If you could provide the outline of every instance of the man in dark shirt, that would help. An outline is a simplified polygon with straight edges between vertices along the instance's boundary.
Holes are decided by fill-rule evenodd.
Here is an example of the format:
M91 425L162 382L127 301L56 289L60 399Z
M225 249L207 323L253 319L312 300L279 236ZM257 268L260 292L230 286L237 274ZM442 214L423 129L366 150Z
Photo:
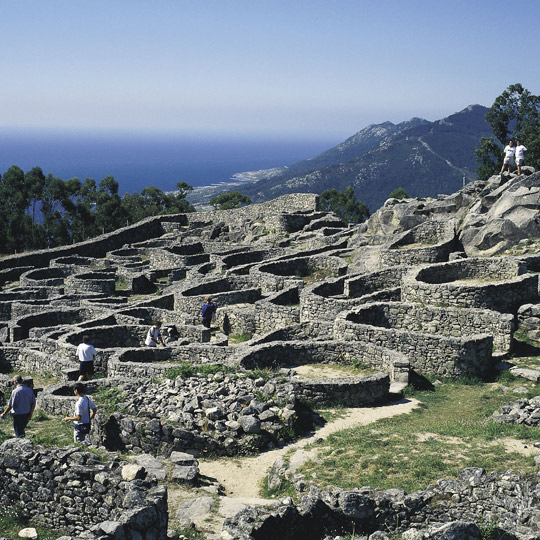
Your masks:
M0 416L2 419L11 410L13 421L15 437L25 437L25 429L34 411L36 403L34 391L23 383L23 379L21 375L15 375L13 381L16 388L12 392L8 403L4 411Z
M211 328L211 323L213 316L216 311L216 305L212 302L212 298L208 296L205 298L205 302L201 309L202 321L203 325L207 328Z

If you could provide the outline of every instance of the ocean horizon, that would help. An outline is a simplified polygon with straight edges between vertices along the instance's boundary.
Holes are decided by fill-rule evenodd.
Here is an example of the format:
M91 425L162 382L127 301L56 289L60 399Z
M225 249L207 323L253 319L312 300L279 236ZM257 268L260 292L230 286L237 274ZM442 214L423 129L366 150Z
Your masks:
M307 139L287 137L281 138L260 136L256 137L201 135L106 133L70 133L38 132L1 129L0 134L0 175L4 174L13 164L26 171L36 166L40 166L45 174L50 173L65 180L75 177L80 179L93 178L97 182L111 174L119 184L120 194L135 192L152 185L166 191L174 190L177 182L184 181L196 188L229 181L233 174L288 165L314 156L342 141L332 139Z

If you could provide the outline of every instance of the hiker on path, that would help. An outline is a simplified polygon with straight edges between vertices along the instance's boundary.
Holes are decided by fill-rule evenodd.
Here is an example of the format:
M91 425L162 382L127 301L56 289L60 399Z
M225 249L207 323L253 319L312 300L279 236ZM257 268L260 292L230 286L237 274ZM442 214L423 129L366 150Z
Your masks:
M524 159L524 152L528 150L527 149L524 145L521 144L519 140L516 141L517 144L515 150L515 156L517 168L517 172L519 176L521 173L521 167L523 163Z
M75 396L79 398L76 403L74 416L70 417L63 417L64 422L72 421L74 429L74 442L85 444L85 440L91 428L91 422L95 415L97 408L96 406L89 397L85 395L86 389L83 383L78 382L74 385L73 389Z
M158 343L165 347L165 344L161 335L161 331L160 330L161 326L161 322L156 322L148 331L145 341L145 345L151 347L157 347Z
M77 355L79 359L79 376L78 381L82 381L91 378L94 373L94 360L97 355L97 351L90 343L90 339L88 335L84 335L82 343L77 346Z
M0 416L3 419L7 413L11 410L15 435L17 437L25 437L25 429L33 414L36 403L34 391L24 384L22 376L18 374L14 377L13 382L16 388L12 392L8 403L4 411Z
M217 309L210 296L205 298L205 302L201 310L202 319L202 323L206 328L210 328L212 319Z
M502 167L500 172L502 173L506 166L510 174L511 170L511 166L514 164L515 148L513 145L513 141L509 139L508 145L503 149L504 154L504 158Z

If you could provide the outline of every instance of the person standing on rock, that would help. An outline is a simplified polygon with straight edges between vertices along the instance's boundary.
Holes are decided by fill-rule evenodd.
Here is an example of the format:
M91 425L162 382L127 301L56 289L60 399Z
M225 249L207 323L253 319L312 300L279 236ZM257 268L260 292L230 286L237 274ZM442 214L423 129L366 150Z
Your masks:
M521 174L521 165L523 164L524 158L524 152L528 150L527 149L524 145L521 144L519 140L516 141L515 156L518 176L519 175Z
M75 412L73 417L63 417L64 422L72 421L74 429L74 442L84 444L86 437L89 433L91 428L91 422L95 415L97 408L96 406L89 397L85 395L86 391L84 384L80 382L74 384L73 390L75 395L78 399L75 405Z
M34 391L24 384L22 376L18 374L14 377L13 382L16 388L12 392L8 403L4 411L0 416L3 419L7 413L11 410L15 435L17 437L25 437L25 429L33 414L36 403Z
M212 302L212 298L209 296L205 298L205 302L202 307L201 312L203 325L207 328L210 328L212 319L216 311L216 305Z
M516 148L513 145L513 141L509 139L508 145L503 149L504 154L504 158L503 163L501 170L501 174L503 173L506 166L510 174L511 170L511 166L513 165Z
M161 331L160 330L161 326L161 322L156 322L148 331L145 341L145 345L151 347L157 347L158 343L165 347L165 344L161 335Z
M79 376L78 381L86 380L92 377L94 373L94 360L97 355L97 351L90 343L90 339L88 335L83 335L83 341L77 348L77 355L79 359Z

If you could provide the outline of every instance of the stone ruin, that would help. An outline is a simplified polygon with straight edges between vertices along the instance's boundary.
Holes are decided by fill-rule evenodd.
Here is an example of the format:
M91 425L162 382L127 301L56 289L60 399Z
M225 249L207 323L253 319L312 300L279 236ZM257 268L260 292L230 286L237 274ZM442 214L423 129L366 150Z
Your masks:
M176 465L171 478L189 485L200 481L196 457L245 455L282 447L313 427L315 405L339 405L351 407L377 406L397 399L413 377L432 375L448 377L487 377L511 351L513 333L519 330L538 338L540 256L481 257L482 242L469 244L467 238L488 238L480 229L494 226L485 216L473 224L468 209L478 207L495 214L499 200L510 197L514 202L526 185L528 206L532 193L540 193L540 178L538 174L471 184L459 193L434 199L391 200L364 224L351 227L332 214L318 211L316 194L297 194L235 210L153 217L85 243L0 258L0 396L8 397L11 372L51 376L57 381L38 390L38 407L50 415L71 415L74 403L70 384L79 375L75 350L85 334L99 351L96 378L87 384L90 396L114 390L119 397L112 410L100 409L88 440L109 456L104 462L82 447L46 448L25 440L9 439L0 448L0 501L5 505L22 503L28 516L77 538L153 540L169 537L165 478L149 465L152 459L171 459ZM225 521L220 538L336 538L340 531L356 531L356 538L384 539L383 530L407 538L480 538L474 524L496 505L507 538L540 538L540 518L536 509L537 480L468 469L457 479L443 481L411 495L398 488L383 492L366 488L326 491L299 475L292 480L302 504L284 498L276 507L250 507ZM333 378L307 378L296 371L310 364L362 365L366 374ZM504 409L497 420L537 424L538 403L517 402ZM201 326L200 309L205 297L211 295L218 307L212 331ZM167 347L145 348L145 334L152 323L160 320ZM493 255L493 246L510 246L520 235L502 226L485 254ZM141 459L144 466L122 461L127 453ZM526 235L540 237L528 218Z

